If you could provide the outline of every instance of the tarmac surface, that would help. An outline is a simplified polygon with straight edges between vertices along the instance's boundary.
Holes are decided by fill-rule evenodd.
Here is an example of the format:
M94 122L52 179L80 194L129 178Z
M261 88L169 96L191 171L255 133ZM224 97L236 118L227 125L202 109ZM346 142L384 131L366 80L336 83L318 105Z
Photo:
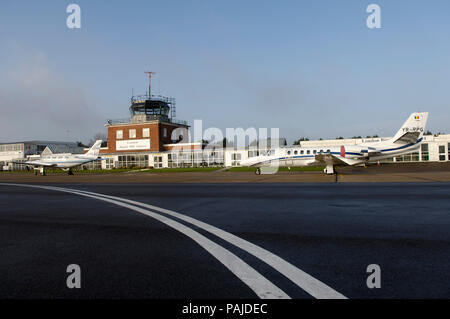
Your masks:
M32 176L34 185L63 188L31 188L24 185L0 184L0 298L258 298L260 289L277 292L276 288L291 298L313 298L328 293L349 298L450 298L450 183L161 183L43 183L44 178ZM78 264L81 268L81 289L69 289L66 285L68 264ZM381 267L381 288L368 289L366 283L370 263ZM78 192L80 190L115 196L121 200ZM137 202L152 205L138 208ZM258 256L261 247L267 252ZM176 216L162 208L181 214ZM68 194L67 189L79 190ZM124 199L134 200L125 204Z

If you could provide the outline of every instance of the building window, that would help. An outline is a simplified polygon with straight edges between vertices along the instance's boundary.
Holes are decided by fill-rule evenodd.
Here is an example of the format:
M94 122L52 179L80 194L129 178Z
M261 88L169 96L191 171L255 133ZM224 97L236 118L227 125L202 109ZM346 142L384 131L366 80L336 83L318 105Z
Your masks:
M447 147L448 153L448 159L450 162L450 143L448 143L448 149Z
M248 156L249 158L259 156L259 151L257 150L249 150L248 152Z
M114 167L114 159L112 158L106 158L105 161L105 168L108 169L113 169Z
M161 168L163 167L163 163L162 156L154 156L154 168Z
M163 136L166 137L167 137L167 128L163 128Z
M136 138L136 129L130 129L129 132L129 138Z
M121 130L117 130L116 133L116 138L119 139L123 139L123 131Z
M150 129L148 128L143 128L142 134L143 138L147 138L150 137Z
M231 164L233 166L240 166L241 156L241 154L239 153L235 153L231 154L231 156L232 161Z
M136 167L141 168L148 167L149 157L148 155L144 155L133 154L129 155L122 155L118 156L118 161L115 166L117 167L115 168L132 168Z
M429 147L427 143L422 143L421 146L421 151L422 161L429 161Z
M439 145L439 161L444 161L446 160L445 149L445 145Z
M232 156L232 160L241 160L241 154L239 153L233 153Z

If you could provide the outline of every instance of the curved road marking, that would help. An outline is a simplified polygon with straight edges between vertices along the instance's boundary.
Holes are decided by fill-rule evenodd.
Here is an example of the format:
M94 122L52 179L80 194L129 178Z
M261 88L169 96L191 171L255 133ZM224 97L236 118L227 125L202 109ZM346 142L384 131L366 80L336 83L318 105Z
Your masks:
M318 299L348 299L345 296L288 262L267 250L241 238L223 230L188 216L170 210L147 204L114 196L95 193L79 190L75 191L87 194L92 194L121 201L161 212L192 224L230 243L256 257L270 266L286 277L302 289L312 296Z
M58 187L44 186L47 188L61 191L81 193L112 199L161 212L194 225L230 243L254 256L269 265L294 283L299 287L312 296L318 299L347 299L346 297L319 280L315 278L276 255L265 249L223 230L193 218L170 210L147 204L123 198L74 189L67 189ZM12 184L19 186L41 187L40 186L17 184ZM2 184L5 185L13 185L11 184Z
M106 198L91 194L82 193L75 190L48 186L43 186L19 184L0 183L0 185L9 186L15 186L37 188L64 192L92 198L111 203L135 211L153 218L182 233L193 240L224 265L236 276L256 293L259 298L264 299L290 299L290 297L283 291L238 257L226 249L219 245L192 229L176 221L151 211L115 200Z

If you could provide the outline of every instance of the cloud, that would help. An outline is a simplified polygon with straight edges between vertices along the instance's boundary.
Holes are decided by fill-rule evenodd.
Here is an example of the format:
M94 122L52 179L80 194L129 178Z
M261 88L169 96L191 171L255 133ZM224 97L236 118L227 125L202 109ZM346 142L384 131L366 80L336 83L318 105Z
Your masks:
M47 62L45 56L41 53L35 53L26 60L10 68L0 75L0 125L2 133L1 142L34 139L67 140L77 140L88 141L93 135L101 130L104 120L95 109L93 101L95 100L81 84L72 83L69 79L52 68Z

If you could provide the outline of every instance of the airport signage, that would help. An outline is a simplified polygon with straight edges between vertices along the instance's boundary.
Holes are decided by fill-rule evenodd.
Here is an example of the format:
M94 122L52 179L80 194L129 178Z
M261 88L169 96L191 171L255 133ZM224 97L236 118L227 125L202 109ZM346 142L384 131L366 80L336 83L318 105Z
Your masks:
M136 140L126 140L116 141L116 149L117 151L136 150L145 150L150 149L150 139L138 139Z

